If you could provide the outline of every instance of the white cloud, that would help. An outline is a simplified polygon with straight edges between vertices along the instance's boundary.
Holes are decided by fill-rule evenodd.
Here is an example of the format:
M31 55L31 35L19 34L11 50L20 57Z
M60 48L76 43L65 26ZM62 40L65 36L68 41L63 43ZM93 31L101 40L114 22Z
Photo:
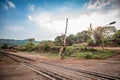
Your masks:
M90 0L89 2L84 5L86 7L91 10L98 10L105 11L106 12L110 10L115 10L113 9L120 11L120 0Z
M56 36L60 35L65 32L64 31L66 24L66 18L69 18L68 23L68 30L67 34L69 35L70 34L76 34L78 32L85 30L87 30L91 22L93 24L93 28L94 28L98 26L103 26L113 21L117 21L115 22L117 23L112 26L116 26L117 29L120 29L120 18L118 17L116 17L116 15L118 16L119 12L118 9L114 9L112 8L108 10L107 9L107 13L99 11L100 10L94 11L89 11L89 10L85 8L86 9L82 12L78 10L75 11L70 9L70 8L64 6L64 7L57 8L57 12L55 11L51 12L53 11L46 11L42 9L42 11L40 10L38 10L34 13L28 15L28 17L29 21L33 23L38 25L41 28L45 30L45 31L51 33L48 35L44 34L44 37L45 35L47 39L51 39L55 38ZM99 9L107 5L109 5L110 2L105 2L107 3L102 3L102 7L97 8ZM100 5L98 1L96 5L95 3L95 7L98 3ZM50 34L55 34L54 36L51 36L52 35ZM50 36L52 37L47 38L49 37L48 36ZM86 7L88 6L83 6ZM89 15L87 14L90 13ZM90 2L89 3L90 5Z
M28 5L28 9L31 11L34 11L35 7L35 5L29 3Z
M101 9L105 7L106 6L110 5L112 1L113 0L92 0L87 4L87 8L92 9Z
M8 10L8 6L7 5L3 5L4 9L7 10Z
M114 20L119 21L120 19L118 19L115 17L114 16L119 12L113 11L112 13L104 14L99 13L95 12L88 16L87 14L77 14L75 17L74 14L70 13L67 13L63 15L62 14L60 15L53 15L52 13L48 12L41 12L43 13L38 12L38 14L33 14L28 16L29 20L32 22L33 22L39 26L51 32L56 33L63 33L65 28L66 23L65 21L67 20L64 20L68 17L69 18L68 27L68 33L74 33L74 34L80 31L84 30L88 28L90 23L94 23L92 24L96 27L97 26L102 26ZM119 24L118 22L117 24Z
M14 8L15 8L15 4L13 2L9 1L7 1L7 2L9 6L9 7Z
M120 0L91 0L83 6L87 7L87 10L92 13L98 13L101 15L95 17L98 18L96 22L96 18L95 20L94 18L95 21L92 22L96 23L99 23L99 25L102 25L103 22L105 24L115 20L117 23L113 25L116 26L117 29L120 29L120 25L119 27L120 23ZM100 20L100 22L97 21Z

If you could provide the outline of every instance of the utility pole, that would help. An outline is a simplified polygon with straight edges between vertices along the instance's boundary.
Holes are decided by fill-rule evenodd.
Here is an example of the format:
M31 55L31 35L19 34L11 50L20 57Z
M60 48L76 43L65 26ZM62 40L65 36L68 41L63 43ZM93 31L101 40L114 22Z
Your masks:
M68 21L68 17L66 20L66 25L64 38L64 47L66 43L66 37L67 29Z
M60 59L64 58L64 54L66 47L66 36L68 23L68 17L66 20L66 24L64 37L63 44L61 48L60 47L59 56L62 58Z

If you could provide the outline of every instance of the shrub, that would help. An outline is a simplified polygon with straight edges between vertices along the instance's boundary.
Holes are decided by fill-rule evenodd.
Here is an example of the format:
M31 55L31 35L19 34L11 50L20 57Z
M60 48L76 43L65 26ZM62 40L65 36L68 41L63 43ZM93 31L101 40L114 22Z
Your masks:
M57 55L59 54L52 53L46 53L45 56L53 58L52 57L56 58L61 56Z
M72 53L73 53L75 52L75 48L73 47L66 47L65 54L63 55L70 57Z
M81 48L81 51L87 51L96 52L97 50L93 48L88 48L90 47L87 48L86 46L85 48Z
M93 54L91 53L86 53L85 56L85 58L89 59L92 58Z
M93 54L90 52L79 52L81 53L77 53L77 58L85 58L89 59L92 58Z
M51 50L49 51L52 53L59 53L61 46L52 46Z
M1 48L4 49L8 49L8 43L7 45L6 43L2 45Z
M90 38L87 42L89 46L94 46L94 41L91 39Z
M55 46L54 42L50 41L41 41L43 42L39 42L41 43L36 46L36 51L43 52L54 52L58 51L59 48L56 46Z
M95 55L91 57L94 59L101 59L101 56L99 55Z
M81 52L76 54L76 57L79 58L93 59L105 59L113 56L116 55L117 52L115 51L110 50L107 50L103 51L90 52L86 51L88 52Z
M29 51L30 52L34 50L35 44L31 42L27 42L24 46L23 50L25 51Z

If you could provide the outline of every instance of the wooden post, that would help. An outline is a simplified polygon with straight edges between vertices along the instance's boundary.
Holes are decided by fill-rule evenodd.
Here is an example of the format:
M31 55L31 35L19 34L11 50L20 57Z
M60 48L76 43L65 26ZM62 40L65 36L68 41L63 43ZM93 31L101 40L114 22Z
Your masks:
M66 44L66 36L68 23L68 17L66 20L66 25L64 37L63 44L61 48L60 49L59 55L61 58L62 60L64 56L63 53L65 52Z
M68 17L66 20L66 25L64 38L64 47L66 43L66 37L67 29L68 21Z

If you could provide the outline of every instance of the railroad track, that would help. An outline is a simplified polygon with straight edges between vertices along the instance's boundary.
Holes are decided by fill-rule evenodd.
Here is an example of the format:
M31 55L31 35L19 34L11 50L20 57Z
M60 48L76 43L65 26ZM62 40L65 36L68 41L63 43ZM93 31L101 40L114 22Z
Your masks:
M99 77L104 79L111 80L120 80L120 77L110 75L96 72L92 72L87 70L84 70L80 69L67 66L68 67L62 66L57 64L57 65L52 63L46 62L40 62L46 64L47 64L58 67L70 70L82 73L90 75Z
M6 56L19 63L23 65L36 72L46 77L51 80L74 80L70 78L70 77L62 75L60 75L54 72L51 72L41 67L35 65L31 63L31 61L34 62L35 60L29 58L23 57L16 55L5 52L0 52L2 54Z
M95 72L88 71L75 68L71 67L67 67L59 65L53 64L54 63L44 62L40 62L39 65L36 65L30 62L35 62L35 60L28 58L23 57L12 54L10 54L6 52L0 52L1 53L6 56L27 67L38 73L43 75L52 80L120 80L120 77L117 77L109 75L99 73ZM69 74L70 72L72 75L72 76ZM55 69L52 69L53 68ZM65 72L62 72L63 71Z

